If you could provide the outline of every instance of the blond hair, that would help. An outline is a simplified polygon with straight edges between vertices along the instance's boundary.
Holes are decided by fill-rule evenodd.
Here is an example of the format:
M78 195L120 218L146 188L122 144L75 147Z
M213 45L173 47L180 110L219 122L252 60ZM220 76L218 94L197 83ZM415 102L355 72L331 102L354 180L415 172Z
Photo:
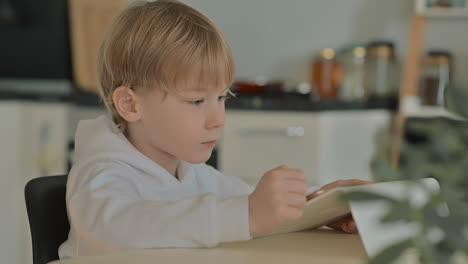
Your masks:
M117 17L101 46L98 61L98 65L101 97L112 114L113 121L122 128L126 126L126 122L118 113L113 103L112 96L116 88L123 86L133 89L161 89L166 92L171 92L180 81L198 80L200 85L210 82L216 86L232 84L235 72L235 66L232 52L219 29L205 16L189 6L174 0L159 0L154 2L138 2L131 5Z

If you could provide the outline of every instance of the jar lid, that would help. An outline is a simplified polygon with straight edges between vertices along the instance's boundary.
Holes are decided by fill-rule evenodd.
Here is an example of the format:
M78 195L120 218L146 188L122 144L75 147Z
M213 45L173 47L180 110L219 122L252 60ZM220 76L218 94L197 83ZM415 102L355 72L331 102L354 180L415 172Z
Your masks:
M441 65L447 65L451 64L452 59L452 55L449 51L445 50L429 50L427 53L425 61L426 61L426 64Z
M381 46L387 47L393 49L396 47L392 41L384 40L376 40L368 43L367 47L370 48L383 47Z
M446 58L450 59L452 58L452 54L448 51L446 50L430 50L428 51L427 52L427 56L434 57L448 57Z
M334 49L330 48L326 48L322 50L318 54L321 59L330 60L331 60L335 59L336 55L336 51Z
M341 49L339 55L342 56L351 55L352 57L359 58L364 58L366 55L367 51L365 46L360 44L354 44L346 46L345 47Z

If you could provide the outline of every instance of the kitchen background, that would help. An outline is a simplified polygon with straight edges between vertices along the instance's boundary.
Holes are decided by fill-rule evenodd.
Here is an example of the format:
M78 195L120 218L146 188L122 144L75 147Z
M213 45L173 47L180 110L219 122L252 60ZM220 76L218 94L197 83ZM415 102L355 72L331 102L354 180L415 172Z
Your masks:
M304 169L310 184L322 184L336 179L355 178L370 179L368 163L372 155L376 131L388 128L397 105L396 94L402 78L415 2L408 0L288 0L185 0L184 2L202 11L218 25L232 47L237 62L237 81L233 87L240 97L228 101L225 134L209 163L228 173L242 177L254 185L264 172L280 163ZM66 174L72 162L74 132L79 119L95 117L106 112L95 94L95 54L103 33L109 22L127 4L127 0L49 0L39 2L30 0L0 0L0 169L0 207L2 211L0 233L0 256L8 263L31 263L31 244L23 196L24 184L32 178L48 175ZM449 83L468 88L468 34L466 18L438 17L428 19L420 81L434 91L422 95L423 102L433 106L420 108L418 115L446 114L437 104L437 89ZM466 8L465 0L452 1ZM436 50L430 58L425 55L428 50Z
M205 0L186 0L185 2L202 11L218 25L227 38L234 52L238 67L238 77L243 78L254 78L261 75L277 79L284 79L297 82L307 80L307 73L312 54L326 47L338 48L346 45L362 43L379 39L395 42L399 60L403 59L407 48L411 17L414 12L414 0L394 0L390 1L380 0L295 0L291 1L271 0L250 0L227 1ZM467 21L463 19L434 18L428 21L426 45L427 49L445 49L454 53L456 60L455 68L461 71L455 75L455 80L468 84L468 75L460 73L468 66L468 34Z

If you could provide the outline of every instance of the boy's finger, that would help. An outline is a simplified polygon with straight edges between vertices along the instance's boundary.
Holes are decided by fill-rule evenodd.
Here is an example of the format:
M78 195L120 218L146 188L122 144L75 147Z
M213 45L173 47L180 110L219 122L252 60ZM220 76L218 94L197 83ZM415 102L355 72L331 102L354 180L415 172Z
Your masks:
M286 165L281 165L277 167L272 170L284 169L288 169L288 166Z
M303 182L307 181L303 170L298 169L294 169L286 167L281 169L282 170L282 174L284 174L286 179L291 180L295 180Z
M348 233L355 233L357 232L357 228L351 214L348 214L348 215L334 222L327 225L327 227L329 227L336 230L341 231Z
M354 234L358 233L358 230L354 221L352 219L351 221L347 221L343 223L342 222L341 228L344 232L352 234Z
M342 231L342 223L340 222L333 222L335 223L328 224L327 227L331 228L338 231Z
M307 200L313 199L314 198L324 193L325 192L335 188L347 186L350 186L365 185L374 183L369 181L355 180L339 180L341 181L336 181L325 185L321 187L321 189L307 196Z
M339 187L349 186L353 186L362 185L372 184L372 182L368 181L360 180L356 179L352 179L350 180L341 180L335 181L331 183L325 185L320 189L323 189L327 190Z
M307 201L308 201L319 196L325 192L326 191L321 189L319 190L318 190L308 195L307 196Z
M274 168L266 172L265 174L271 173L278 170L288 169L288 166L286 165L281 165L279 166Z

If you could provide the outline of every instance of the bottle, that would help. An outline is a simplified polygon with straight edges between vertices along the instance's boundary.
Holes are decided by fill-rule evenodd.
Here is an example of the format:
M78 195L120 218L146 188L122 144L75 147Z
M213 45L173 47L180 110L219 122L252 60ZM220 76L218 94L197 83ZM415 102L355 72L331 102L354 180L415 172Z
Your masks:
M452 70L453 61L450 52L442 50L433 50L428 52L423 61L422 77L420 93L421 103L425 105L443 105L444 99L443 95L446 87L451 83Z
M398 64L396 58L394 44L388 41L374 41L369 44L367 48L366 67L367 78L368 96L379 98L396 97L398 94L399 88Z
M366 50L364 46L358 45L352 45L342 50L339 59L343 67L343 79L342 84L340 90L340 99L346 101L355 101L364 100L366 97L365 68L365 64Z
M342 68L337 59L335 50L330 48L326 48L320 52L316 55L311 67L310 78L312 83L316 90L316 94L318 95L320 99L338 99L338 94L342 79Z

